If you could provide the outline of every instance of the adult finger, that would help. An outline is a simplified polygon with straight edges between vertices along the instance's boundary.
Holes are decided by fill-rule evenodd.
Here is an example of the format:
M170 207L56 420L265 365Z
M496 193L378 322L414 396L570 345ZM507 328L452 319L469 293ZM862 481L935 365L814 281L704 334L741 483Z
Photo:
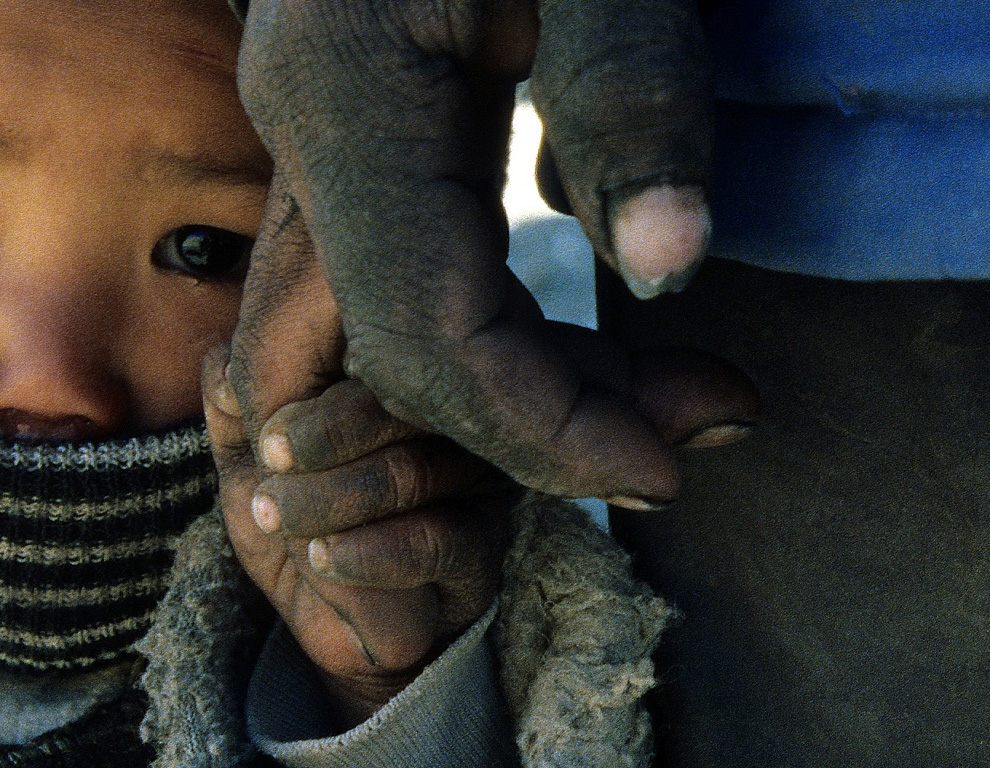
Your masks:
M665 290L676 290L684 286L705 248L710 231L710 219L704 193L709 168L711 133L709 73L696 1L684 0L617 0L605 4L592 0L540 0L541 32L531 76L532 99L545 124L539 178L550 203L573 212L581 222L598 255L619 272L636 297L650 298Z
M366 382L392 414L450 436L526 484L554 494L636 500L647 505L673 497L678 487L676 465L659 431L625 395L586 385L572 361L539 339L538 319L515 312L515 282L505 266L506 224L498 202L512 85L496 77L479 77L469 64L480 43L484 3L373 2L292 4L279 0L257 0L251 4L240 67L242 96L259 131L286 174L339 304L348 343L348 372Z
M633 353L615 346L605 337L588 329L564 323L548 323L542 328L546 343L565 354L578 371L587 386L617 393L635 406L658 431L667 445L674 447L713 447L742 439L759 417L761 407L758 391L747 375L737 367L709 353L692 349L648 346Z
M639 410L659 426L667 441L673 447L695 449L717 447L736 442L748 436L761 416L761 401L756 387L743 371L718 357L702 351L686 349L663 349L637 353L632 357L633 385Z

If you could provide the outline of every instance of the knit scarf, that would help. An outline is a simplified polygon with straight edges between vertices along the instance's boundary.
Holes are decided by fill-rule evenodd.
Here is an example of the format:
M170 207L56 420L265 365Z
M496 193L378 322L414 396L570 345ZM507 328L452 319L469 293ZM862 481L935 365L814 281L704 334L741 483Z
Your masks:
M195 517L209 509L216 490L215 474L202 421L139 437L100 443L27 445L0 441L0 667L12 671L80 670L123 658L149 627L154 608L165 592L164 580L172 563L174 540Z

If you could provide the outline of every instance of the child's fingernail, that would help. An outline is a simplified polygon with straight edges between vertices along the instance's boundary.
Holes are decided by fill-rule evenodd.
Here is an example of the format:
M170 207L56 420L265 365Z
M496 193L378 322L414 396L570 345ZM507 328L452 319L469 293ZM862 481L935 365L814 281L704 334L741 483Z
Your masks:
M632 293L639 299L651 299L662 293L677 292L684 289L697 270L711 234L711 217L701 187L665 185L646 189L620 205L612 221L613 245L621 275Z
M256 495L252 500L252 513L257 526L264 532L268 534L275 533L280 527L280 514L278 506L271 498L261 495Z
M241 411L240 406L233 388L230 384L228 378L224 377L215 387L213 400L217 408L227 415L234 417L241 417Z
M273 434L265 437L262 441L261 450L264 462L267 468L274 472L287 472L292 468L293 462L292 446L288 438L280 434Z
M330 559L328 545L323 539L312 539L308 546L308 557L310 565L316 573L323 575L327 575L331 573L333 569Z
M673 502L669 501L624 495L618 495L603 499L607 504L634 511L645 512L656 512L668 510Z
M679 447L696 448L708 448L728 445L739 441L750 435L754 425L740 422L727 422L705 428L695 433L681 443Z

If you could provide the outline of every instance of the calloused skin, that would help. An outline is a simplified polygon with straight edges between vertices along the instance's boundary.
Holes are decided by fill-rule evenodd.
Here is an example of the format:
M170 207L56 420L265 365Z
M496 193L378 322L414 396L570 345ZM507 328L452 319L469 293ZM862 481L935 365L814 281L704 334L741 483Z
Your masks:
M344 338L338 308L326 282L300 279L295 297L315 317L326 319L330 334L319 334L321 375L311 388L293 390L293 402L273 414L268 429L291 443L296 460L289 466L268 466L256 460L244 417L228 376L230 349L221 345L208 354L203 367L204 409L220 480L221 501L231 542L245 571L268 598L321 675L343 725L351 727L363 721L407 685L429 661L488 608L494 596L507 539L509 509L520 491L505 475L446 438L426 433L389 415L361 382L345 378L343 367ZM259 251L293 242L299 278L320 269L280 177L275 176L268 208L279 206L281 217L266 217L255 247ZM253 269L247 279L292 290L294 282ZM290 349L307 327L285 326L282 340Z
M637 510L660 507L678 493L678 471L654 403L631 394L638 364L602 334L570 332L566 348L506 267L507 227L500 201L514 83L530 73L533 97L545 125L543 185L557 206L574 211L599 254L641 298L682 285L705 247L710 226L704 188L709 153L708 80L695 3L685 1L505 0L363 0L349 3L252 0L245 28L239 68L241 99L276 163L299 221L294 234L255 252L252 269L267 278L249 282L233 347L231 375L253 441L277 409L318 389L325 372L331 320L316 313L306 298L328 280L338 301L347 343L346 373L363 381L393 415L451 437L527 486L563 496L597 496ZM664 414L679 414L683 435L712 428L708 443L740 436L757 415L757 397L744 378L705 359L668 369L651 364L651 396L660 398ZM289 466L294 458L273 438L267 451L255 441L258 456ZM270 205L268 223L277 233L287 210ZM319 269L299 257L310 238L318 256Z
M210 355L204 366L205 409L220 476L221 496L230 536L242 565L271 601L314 663L351 725L359 723L409 683L425 662L484 611L494 595L512 502L518 497L518 488L487 463L448 440L390 415L360 381L346 378L343 362L347 343L339 307L323 274L300 210L277 172L244 291L263 300L246 305L241 323L261 319L266 337L239 330L234 347L257 366L256 380L285 395L286 405L268 399L257 439L234 386L234 362L223 349ZM655 351L632 358L600 343L589 356L583 349L601 338L573 326L546 323L541 329L547 343L572 362L591 385L620 392L624 402L645 412L666 445L705 447L737 438L730 429L696 429L715 412L732 413L735 392L750 386L740 372L711 356L685 351ZM301 311L301 319L264 311L279 306L279 297ZM710 394L695 406L685 394L701 389ZM273 252L293 255L292 259L271 258Z

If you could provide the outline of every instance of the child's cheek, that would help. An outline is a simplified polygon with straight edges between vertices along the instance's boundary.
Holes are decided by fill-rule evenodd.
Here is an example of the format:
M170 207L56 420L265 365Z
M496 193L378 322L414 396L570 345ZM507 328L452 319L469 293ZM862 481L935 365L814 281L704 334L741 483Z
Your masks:
M128 364L136 424L142 428L159 428L202 413L200 379L203 357L212 346L229 341L236 325L241 293L240 284L197 282L187 278L172 276L171 281L175 283L154 302L157 311L146 314L138 324L140 330L132 339Z

